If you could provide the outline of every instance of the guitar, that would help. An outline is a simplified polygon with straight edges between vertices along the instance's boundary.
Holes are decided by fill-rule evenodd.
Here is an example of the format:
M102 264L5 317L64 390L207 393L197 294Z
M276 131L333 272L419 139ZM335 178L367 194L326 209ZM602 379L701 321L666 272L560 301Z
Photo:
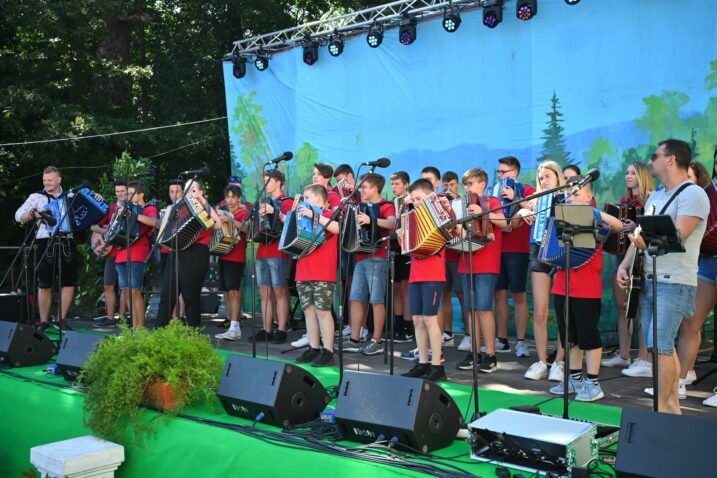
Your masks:
M635 249L629 271L628 285L626 290L627 296L625 303L625 319L632 320L636 318L639 302L640 292L642 288L643 282L642 278L644 270L644 251ZM652 215L656 212L654 203L647 214ZM641 231L639 225L635 231L636 234Z

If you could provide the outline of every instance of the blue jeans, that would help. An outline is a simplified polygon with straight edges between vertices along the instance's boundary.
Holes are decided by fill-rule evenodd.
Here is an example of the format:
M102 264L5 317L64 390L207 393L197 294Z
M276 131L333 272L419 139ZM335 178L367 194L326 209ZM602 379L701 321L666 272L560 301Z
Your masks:
M130 281L130 289L142 289L144 279L145 265L143 262L131 262ZM115 263L115 267L118 275L120 289L127 289L127 263Z
M281 258L265 258L256 260L256 271L257 285L260 287L270 286L274 288L281 288L287 286L287 278L289 270L289 259Z
M671 355L674 350L674 342L682 321L688 318L694 314L695 304L696 287L688 285L657 282L657 350L659 354ZM653 319L653 287L652 280L647 279L645 283L641 299L640 309L642 329L645 336L647 347L653 348L653 333L652 329Z
M498 278L498 274L473 274L474 298L475 311L494 311L494 292L496 283ZM470 274L460 274L463 285L464 301L466 309L470 311Z
M385 298L387 275L387 263L385 258L367 258L356 263L351 286L350 300L364 303L368 300L372 304L379 304L384 303Z

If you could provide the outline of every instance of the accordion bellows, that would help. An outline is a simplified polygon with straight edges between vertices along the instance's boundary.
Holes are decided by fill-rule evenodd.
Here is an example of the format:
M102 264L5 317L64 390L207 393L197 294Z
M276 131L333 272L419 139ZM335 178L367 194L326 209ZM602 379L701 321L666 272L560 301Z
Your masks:
M204 208L196 197L188 193L185 197L173 205L169 212L163 216L158 237L158 242L163 245L171 249L184 250L191 246L200 234L214 225L214 221L211 217L209 212Z
M439 253L453 236L449 229L453 221L451 215L441 206L437 194L433 193L426 197L410 211L401 215L401 233L399 240L402 254L420 257L427 257Z

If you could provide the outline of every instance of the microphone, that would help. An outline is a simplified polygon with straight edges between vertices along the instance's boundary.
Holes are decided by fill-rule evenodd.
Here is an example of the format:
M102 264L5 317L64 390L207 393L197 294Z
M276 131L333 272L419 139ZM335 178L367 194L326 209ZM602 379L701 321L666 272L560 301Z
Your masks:
M578 182L577 185L578 188L581 188L585 186L589 183L596 181L600 176L600 171L594 168L592 168L586 173L585 177Z
M277 164L283 161L288 161L292 159L293 157L293 153L289 151L288 151L286 152L285 152L280 156L269 161L269 162L265 163L266 165L273 164Z
M180 176L185 175L205 175L209 173L209 169L206 165L200 169L196 170L189 170L182 172L179 174Z
M36 211L40 216L42 221L44 221L48 226L52 227L56 225L57 223L57 219L52 216L49 212L37 210Z
M68 191L68 195L71 193L76 193L80 190L85 188L89 188L89 183L87 180L83 180L79 185L73 188L72 188Z
M366 166L385 168L389 167L391 163L391 161L387 158L381 158L377 160L361 163L361 165Z

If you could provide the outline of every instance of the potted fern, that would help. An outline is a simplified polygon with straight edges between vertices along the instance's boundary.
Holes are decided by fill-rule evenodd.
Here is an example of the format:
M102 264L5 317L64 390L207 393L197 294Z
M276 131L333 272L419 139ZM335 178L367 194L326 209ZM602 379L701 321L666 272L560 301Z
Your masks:
M102 341L97 351L91 355L79 379L88 389L84 404L87 426L104 439L123 441L129 431L134 434L154 429L146 420L142 420L144 404L163 409L170 414L177 414L186 406L201 402L209 403L215 400L215 392L220 380L223 364L207 336L201 335L195 328L186 326L174 319L167 327L150 330L145 328L131 329L123 327L121 334Z

